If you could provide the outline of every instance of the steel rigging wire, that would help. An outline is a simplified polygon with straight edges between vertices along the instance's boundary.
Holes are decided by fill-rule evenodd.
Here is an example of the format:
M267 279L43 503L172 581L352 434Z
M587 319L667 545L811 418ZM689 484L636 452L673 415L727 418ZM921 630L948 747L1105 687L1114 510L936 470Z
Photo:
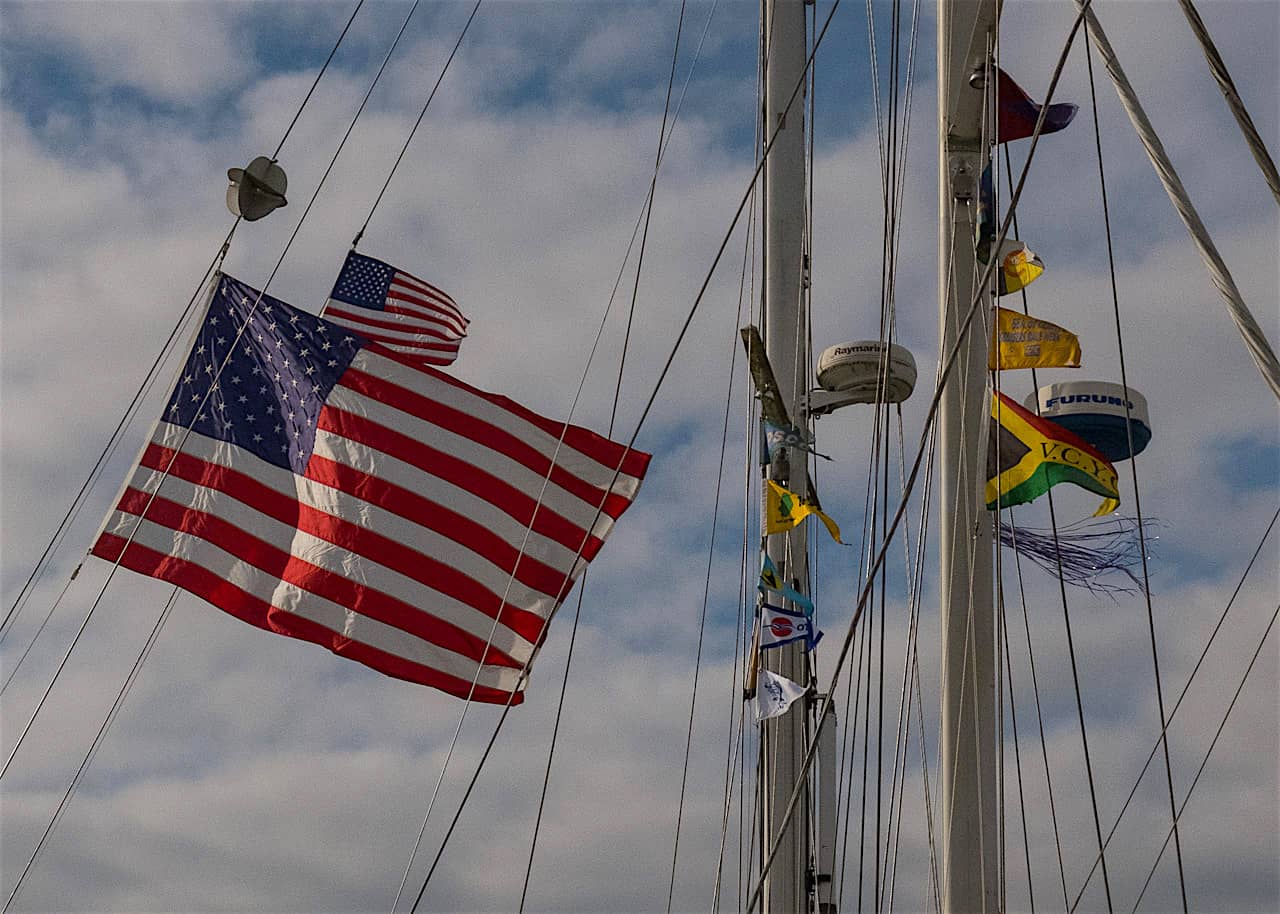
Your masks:
M48 560L60 544L69 523L73 521L85 497L113 452L121 434L155 379L156 373L186 320L208 278L226 256L231 240L242 219L237 216L205 274L196 285L187 305L118 424L71 505L20 591L18 596L0 624L0 641L7 631L30 589L42 574ZM271 157L273 162L279 154L364 3L364 0L358 0L352 12L303 99L295 111Z
M1067 893L1061 839L1059 829L1041 707L1025 590L1022 574L1021 555L1016 546L1016 525L1010 508L1010 524L1014 541L1014 563L1018 582L1035 703L1050 811L1050 816L1058 864L1058 868L1065 904ZM1058 565L1058 580L1062 581L1061 552L1058 539L1059 534L1052 502L1050 502L1051 528ZM1008 145L1004 145L1005 172L1011 194L1013 169ZM1029 314L1028 294L1025 286L1019 291L1024 314ZM1012 227L1015 237L1021 237L1017 214L1013 215ZM1033 390L1038 389L1037 371L1033 368L1031 372ZM1066 609L1065 586L1060 591L1065 613Z
M1012 657L1008 635L1008 627L1002 575L998 572L996 578L996 593L998 603L1004 662L1004 674L1009 696L1009 717L1011 724L1017 787L1029 900L1030 914L1035 914L1034 888L1035 884L1031 859L1029 830L1026 815L1027 807L1021 758L1012 667Z
M28 719L27 724L19 734L17 743L9 754L9 758L5 760L4 767L0 769L0 778L3 778L5 773L9 771L9 767L12 763L27 736L40 713L41 708L45 708L45 703L58 681L64 668L67 667L68 660L74 651L91 619L110 585L116 571L120 567L120 563L124 556L124 549L111 565L111 569L97 594L84 617L84 619L72 640L72 642L60 662L44 694L41 695L40 701L36 705L35 712L32 712L32 716ZM320 195L320 189L324 187L325 179L329 177L329 173L332 172L335 161L337 161L337 155L334 155L334 159L329 164L329 168L326 168L324 175L321 175L320 182L316 184L316 188L301 215L289 236L288 241L284 243L284 250L280 251L279 260L276 260L275 265L268 278L264 284L257 300L253 305L250 315L250 318L260 304L265 293L276 273L280 268L280 264L283 264L285 255L288 255L289 249L293 244L294 238L297 238L299 232L311 211L311 207L315 205L316 197ZM360 13L361 6L364 5L364 0L358 0L356 8L352 10L351 18L348 18L347 23L338 37L338 41L334 43L333 49L329 51L329 55L320 71L312 82L305 98L294 115L278 145L273 156L279 155L280 148L283 148L285 140L288 140L289 133L293 132L293 125L297 123L302 113L302 110L310 99L326 70L337 52L339 47L356 17L356 13ZM161 474L159 483L157 483L155 492L148 497L146 506L143 510L142 516L138 517L137 524L133 524L133 530L129 534L125 549L133 543L133 539L142 523L142 518L155 500L156 496L160 492L160 488L169 475L169 470L173 464L171 460L168 466L165 467L165 471ZM205 404L214 391L231 355L235 344L229 351L210 382L210 387L205 394L205 399L201 403L200 408L204 408ZM178 445L177 451L180 453L191 433L191 429L187 429ZM228 242L233 233L236 232L236 228L239 223L238 218L228 234ZM237 335L237 343L247 325L247 323L242 326ZM221 250L218 256L223 256L226 250ZM346 142L346 136L342 139ZM224 247L228 244L224 241ZM339 145L339 150L343 147Z
M649 192L641 206L641 211L634 228L620 268L607 304L599 324L596 335L589 353L576 391L565 421L565 427L554 451L547 474L542 483L542 489L536 502L529 526L526 530L526 541L542 502L542 496L550 480L550 471L555 467L558 456L563 445L564 433L567 432L568 423L574 415L583 392L588 374L601 340L618 291L621 285L622 278L625 274L630 255L642 225L646 221L646 217L652 202L653 191L656 185L656 176L655 181L651 181ZM478 678L479 669L476 674L464 703L463 709L456 727L434 788L421 826L417 836L403 875L392 909L393 911L401 898L411 870L424 836L431 812L432 812L442 784L450 760L457 745L464 722L468 711ZM706 35L706 26L704 26L702 37L695 53L693 63L685 82L680 96L671 119L672 130L673 130L683 104L693 70L699 58ZM488 745L491 749L508 711L511 707L510 699L503 709L503 713L491 737ZM665 140L660 139L661 147L655 165L655 173L661 162L665 149L671 138L671 132L667 131ZM498 620L496 617L489 636L490 641L497 629ZM524 665L521 671L521 676L526 676L531 658ZM515 578L515 570L514 568L508 582L508 590ZM578 604L580 608L582 599L582 593L585 589L585 579L584 586L580 591ZM476 771L476 777L478 777L479 769L483 764L484 759L482 758ZM524 554L523 543L520 552L520 557ZM506 595L504 594L502 602L505 606ZM628 447L624 454L629 453L632 448ZM600 517L600 511L598 507L596 517ZM552 618L558 611L558 604L557 610L553 611ZM706 24L709 25L710 19L710 13ZM420 902L422 892L420 892L418 898ZM472 787L476 780L473 776ZM427 877L428 881L431 875L429 872ZM467 789L468 796L471 789ZM714 4L711 12L714 13ZM415 909L418 902L415 900ZM519 562L519 558L517 558L517 567ZM460 806L458 813L462 812ZM453 831L451 825L449 832ZM448 836L444 839L447 843ZM438 862L439 855L435 858ZM618 474L615 473L615 481ZM443 851L443 843L440 850ZM356 241L360 240L358 235ZM387 187L384 185L384 192ZM514 697L514 691L511 696ZM456 824L456 815L454 820ZM425 891L425 882L423 887ZM594 527L595 520L592 524Z
M1124 71L1099 21L1090 6L1092 0L1075 0L1076 6L1085 17L1089 35L1098 50L1108 74L1160 180L1207 268L1211 278L1259 371L1275 396L1280 400L1280 364L1268 340L1244 300L1230 272L1210 236Z
M1125 428L1134 498L1143 580L1142 590L1145 600L1158 709L1162 735L1161 739L1176 856L1179 889L1183 913L1189 914L1181 841L1177 826L1172 770L1168 741L1165 734L1166 720L1164 696L1152 601L1145 530L1144 526L1130 403L1130 390L1128 382L1111 224L1098 111L1096 87L1093 70L1091 44L1084 42L1089 80L1092 115L1112 302L1121 379L1124 392Z
M171 609L179 589L175 587L145 646L136 661L125 683L120 690L108 716L99 730L89 751L82 762L54 816L39 842L23 873L23 879L34 863L37 856L52 832L62 812L96 752L111 723L113 722L137 675L149 655L153 645L168 618ZM256 311L270 283L281 265L298 233L306 220L315 202L318 197L358 119L383 72L390 57L400 39L416 6L416 2L397 35L391 46L369 89L361 103L346 132L338 144L334 154L320 179L299 220L288 239L257 300L254 304L249 317L239 330L237 334L237 341L248 325L248 321ZM21 734L18 741L0 773L0 778L8 768L44 704L69 658L94 611L102 599L123 556L123 549L121 555L112 565L111 571L102 586L76 636L58 668L53 680L39 702L34 713ZM303 103L304 107L309 99L325 69L328 65L351 24L360 7L359 3L342 33L313 84ZM150 496L147 505L130 535L125 547L127 549L141 523L142 518L159 491L159 486L163 485L164 480L168 475L169 469L167 466L154 493ZM215 389L230 356L230 350L227 357L220 366L210 382L210 389L205 395L205 402ZM437 89L453 58L451 54L436 84ZM286 131L285 138L296 123L301 112L301 106ZM177 448L180 453L192 430L188 429ZM472 14L463 30L463 37L473 18L479 5L477 0L476 8L472 9ZM15 887L14 893L10 896L9 903L16 897L17 891L21 886L21 878L19 885ZM430 97L419 116L418 123L420 123L427 106L430 102ZM225 256L226 250L226 242L220 254ZM277 155L283 144L283 139L277 149ZM456 54L457 44L453 50ZM236 226L240 222L237 218ZM234 350L234 343L230 349ZM231 230L234 232L235 224ZM461 44L461 36L458 43Z
M983 297L980 292L973 297L958 326L956 342L942 361L936 388L925 417L925 429L905 487L908 494L914 489L925 449L925 439L936 416L944 384L954 368L960 348L970 332ZM1027 160L1010 202L1009 213L1000 226L993 243L996 249L1008 235L1012 214L1016 209L1044 125L1045 117L1054 94L1073 40L1084 18L1083 10L1077 16L1054 69L1044 104L1033 131ZM829 693L819 717L818 727L808 747L780 825L784 831L794 814L803 783L812 765L822 727L833 695ZM855 631L870 593L869 583L861 591L833 673L834 682L847 656ZM778 846L776 842L762 862L761 875L748 901L747 911L754 910L763 890L764 880L776 856ZM884 560L889 540L901 521L907 505L905 498L897 510L890 525L890 534L878 552L869 574L874 574ZM996 262L993 258L986 266L977 281L980 287L989 282ZM1093 0L1083 0L1085 11Z
M1065 878L1065 869L1049 758L1038 681L1038 677L1030 628L1028 607L1021 563L1015 540L1014 545L1014 562L1027 647L1028 662L1038 729L1039 741L1049 804L1050 819L1064 903L1068 904L1068 891ZM1011 510L1011 526L1016 528Z
M1053 540L1060 600L1075 701L1096 840L1101 854L1103 841L1092 758L1088 739L1071 618L1063 569L1062 553L1059 543L1059 528L1056 516L1055 493L1050 489L1046 494ZM1104 854L1101 858L1104 889L1108 913L1113 911L1109 874ZM1012 187L1012 168L1007 144L1005 148L1006 178ZM1025 286L1020 290L1024 314L1029 314L1028 295ZM1037 370L1032 367L1031 376L1033 391L1039 388ZM1019 238L1016 212L1011 214L1014 231ZM1001 372L997 371L993 375L998 390ZM1048 777L1048 764L1046 756L1046 777ZM1028 632L1028 651L1031 644ZM992 261L998 259L993 252ZM1059 838L1055 829L1055 842ZM1038 399L1035 411L1039 412ZM988 82L999 84L995 79ZM994 246L992 252L999 251Z
M635 443L655 403L691 325L699 309L747 204L751 200L769 152L775 143L781 128L780 123L773 131L738 203L725 234L717 248L711 264L676 335L669 353L656 379L632 434L624 450L624 457L634 449ZM412 910L416 911L440 861L512 706L514 691L503 709L459 804L415 899ZM783 110L783 115L789 112L804 85L807 71L824 37L840 1L835 0L805 64L804 71L795 86ZM529 664L527 660L522 669L522 675L527 671ZM620 463L614 478L622 471ZM597 510L597 518L602 508Z
M1208 763L1210 757L1220 738L1233 709L1277 619L1280 614L1280 604L1271 618L1220 722L1182 802L1178 807L1171 826L1131 910L1131 914L1135 913L1147 889L1171 838L1176 835L1177 825Z
M718 914L721 894L725 853L733 804L733 790L737 772L734 765L745 747L746 704L740 683L739 660L743 660L743 673L749 668L750 635L748 631L748 601L754 606L752 576L749 558L755 539L750 533L752 461L754 436L752 423L754 402L750 384L744 387L743 440L744 467L742 491L743 507L739 565L739 590L734 631L733 659L729 679L729 717L720 838L711 905L712 914ZM746 300L749 314L754 300L754 282L748 290L747 278L754 266L755 212L753 206L744 240L743 265L739 283L738 325L741 325L742 302ZM740 804L739 841L742 830ZM737 340L735 333L733 343L736 355ZM739 870L742 864L739 852Z
M1261 538L1215 625L1166 721L1165 725L1158 737L1122 806L1107 836L1104 847L1109 846L1124 816L1128 810L1146 773L1160 748L1166 732L1200 670L1227 617L1274 528L1280 520L1280 509L1277 509ZM1073 902L1068 907L1072 912L1076 909L1098 865L1101 853L1094 860Z
M1192 30L1204 53L1212 75L1218 84L1231 111L1244 135L1250 151L1262 172L1266 182L1276 200L1280 204L1280 174L1251 118L1218 50L1208 32L1207 28L1191 0L1178 0Z
M643 225L627 322L622 345L607 437L612 437L620 398L626 358L636 306L658 176L667 137L667 120L669 116L685 8L682 2L677 26L671 65L654 163L646 203L642 208ZM559 731L587 581L586 572L579 588L565 664L544 774L521 893L519 910L523 911L525 906ZM630 252L630 246L624 259L624 267ZM707 20L708 27L710 22L710 13Z

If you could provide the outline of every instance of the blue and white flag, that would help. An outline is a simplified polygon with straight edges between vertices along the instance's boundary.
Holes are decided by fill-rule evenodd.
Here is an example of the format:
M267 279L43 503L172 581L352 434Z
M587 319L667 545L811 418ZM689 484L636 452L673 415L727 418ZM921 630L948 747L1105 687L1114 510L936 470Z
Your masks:
M790 611L764 602L761 607L760 636L760 645L762 649L776 647L803 640L807 650L812 650L821 638L823 633L814 631L812 620L803 613Z
M814 611L814 605L811 599L783 581L776 566L769 557L765 554L758 589L767 596L769 591L775 593L802 607L806 615L811 617Z
M770 671L761 668L758 673L757 688L755 696L755 713L757 722L784 714L791 705L807 693L808 688Z
M776 425L766 420L763 423L765 446L769 462L773 460L778 450L785 447L800 449L826 460L830 460L830 456L819 454L813 450L813 438L808 432L791 425L784 426Z

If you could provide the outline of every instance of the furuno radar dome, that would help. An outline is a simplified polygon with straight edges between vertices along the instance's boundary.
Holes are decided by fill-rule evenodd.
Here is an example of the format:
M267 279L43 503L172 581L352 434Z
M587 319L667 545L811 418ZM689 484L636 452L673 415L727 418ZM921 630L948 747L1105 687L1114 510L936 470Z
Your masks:
M1124 460L1143 451L1151 439L1152 433L1146 399L1131 386L1126 399L1124 385L1097 381L1076 381L1051 384L1038 388L1039 415L1070 430L1094 446L1111 461ZM1037 404L1037 395L1030 395L1026 405L1034 411ZM1131 454L1129 440L1130 434L1126 427L1126 411L1130 420L1133 449Z
M823 390L815 390L811 396L810 411L819 416L846 405L857 403L901 403L912 394L917 376L915 361L908 349L896 344L883 344L875 339L837 344L823 351L817 362L817 379Z

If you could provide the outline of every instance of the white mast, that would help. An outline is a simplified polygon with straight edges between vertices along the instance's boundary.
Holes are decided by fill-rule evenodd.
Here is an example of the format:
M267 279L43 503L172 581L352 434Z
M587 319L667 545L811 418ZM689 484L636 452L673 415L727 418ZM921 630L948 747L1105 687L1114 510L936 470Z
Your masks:
M986 454L979 449L989 410L985 394L987 351L985 311L977 316L944 390L940 408L940 527L942 656L941 687L941 889L943 914L999 912L999 867L996 780L997 765L995 632L992 569L992 516L983 505ZM939 216L939 267L942 353L950 352L975 291L974 227L980 175L990 160L993 113L982 108L997 14L996 0L938 0ZM978 308L990 307L988 294Z
M793 422L802 429L807 427L808 337L802 298L804 246L805 162L803 89L783 120L782 114L805 70L805 4L799 0L766 0L764 17L765 99L764 136L779 129L765 165L765 268L764 341L782 399ZM809 861L807 804L802 796L785 834L779 827L804 758L806 714L795 711L764 722L761 738L764 823L761 834L765 849L778 842L777 855L764 887L763 910L767 914L795 914L809 909L807 880ZM785 579L797 579L803 589L807 583L807 539L803 524L789 532L768 537L767 552ZM797 682L806 683L808 675L804 646L799 642L765 652L765 667ZM784 485L803 496L808 485L805 451L792 449L769 469L775 479L789 469Z

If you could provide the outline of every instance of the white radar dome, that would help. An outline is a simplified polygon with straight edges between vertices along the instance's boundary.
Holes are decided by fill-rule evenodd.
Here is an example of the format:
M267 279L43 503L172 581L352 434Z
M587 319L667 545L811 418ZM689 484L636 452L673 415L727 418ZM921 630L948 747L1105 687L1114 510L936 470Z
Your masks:
M1026 407L1035 412L1038 403L1040 416L1070 430L1095 447L1111 461L1125 460L1143 451L1152 437L1147 401L1136 389L1129 387L1127 393L1123 385L1109 382L1093 381L1074 381L1046 385L1027 398ZM1126 427L1126 413L1130 421ZM1132 439L1132 453L1130 449L1130 435Z
M886 345L875 339L842 343L828 348L821 353L817 365L817 381L826 391L837 392L849 396L846 402L867 403L883 402L898 403L906 400L913 391L917 376L915 361L909 350L897 344L887 344L887 366L886 361ZM882 391L880 379L885 372L887 376Z

